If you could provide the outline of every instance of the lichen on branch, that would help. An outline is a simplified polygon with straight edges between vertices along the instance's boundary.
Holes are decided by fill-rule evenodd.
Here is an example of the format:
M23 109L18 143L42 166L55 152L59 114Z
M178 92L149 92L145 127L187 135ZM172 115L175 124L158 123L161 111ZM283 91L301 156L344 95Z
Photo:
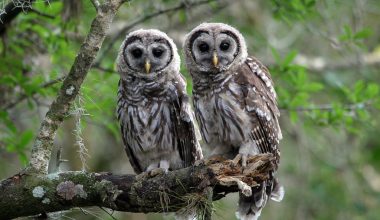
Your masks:
M151 177L147 172L139 175L118 175L107 173L67 172L44 175L38 175L18 174L1 182L0 187L0 211L0 219L9 219L24 216L38 215L38 214L65 210L76 207L99 206L121 211L145 213L150 212L175 212L181 210L184 206L187 209L203 207L207 207L207 200L205 191L212 189L213 200L221 199L228 193L241 191L240 184L251 187L269 178L269 174L274 168L273 162L274 158L271 154L262 154L249 158L247 167L243 168L231 160L215 159L203 161L194 166Z

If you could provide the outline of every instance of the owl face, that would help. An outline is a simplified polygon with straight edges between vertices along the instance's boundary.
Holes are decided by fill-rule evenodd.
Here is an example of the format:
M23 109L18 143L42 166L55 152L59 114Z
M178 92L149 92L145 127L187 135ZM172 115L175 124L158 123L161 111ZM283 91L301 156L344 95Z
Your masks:
M203 23L191 31L187 36L185 43L185 54L187 59L187 63L191 63L196 66L200 72L214 73L227 70L234 64L242 59L242 57L246 56L246 49L243 37L241 35L236 29L224 24L218 23Z
M152 29L140 30L132 32L127 36L120 49L118 60L118 66L119 72L123 75L124 73L133 74L146 77L154 76L159 72L171 69L175 71L179 69L179 56L174 42L164 33L160 31Z

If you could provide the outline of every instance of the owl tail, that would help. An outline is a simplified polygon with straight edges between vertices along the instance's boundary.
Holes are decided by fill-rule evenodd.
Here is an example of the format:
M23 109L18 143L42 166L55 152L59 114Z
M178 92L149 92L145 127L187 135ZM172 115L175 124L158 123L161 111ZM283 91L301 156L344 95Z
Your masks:
M280 185L276 179L274 179L272 184L268 185L266 181L262 183L258 186L252 188L252 194L249 198L240 193L239 198L238 209L236 215L238 219L243 220L258 220L259 217L263 208L266 204L268 197L275 201L279 202L283 199L284 195L284 188Z

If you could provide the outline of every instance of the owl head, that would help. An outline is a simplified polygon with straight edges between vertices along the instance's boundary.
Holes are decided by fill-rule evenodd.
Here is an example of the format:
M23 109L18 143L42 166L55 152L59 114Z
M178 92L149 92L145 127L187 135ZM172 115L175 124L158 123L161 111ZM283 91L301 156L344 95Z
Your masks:
M228 70L239 66L247 57L247 49L245 41L243 37L238 30L226 24L220 23L202 23L191 31L186 37L184 44L184 48L186 60L186 64L191 73L205 73L210 74Z
M179 72L180 66L180 59L178 53L177 48L172 39L168 37L165 33L155 29L142 29L131 32L127 35L120 48L117 60L117 68L122 78L132 74L133 75L144 78L154 78L160 73Z

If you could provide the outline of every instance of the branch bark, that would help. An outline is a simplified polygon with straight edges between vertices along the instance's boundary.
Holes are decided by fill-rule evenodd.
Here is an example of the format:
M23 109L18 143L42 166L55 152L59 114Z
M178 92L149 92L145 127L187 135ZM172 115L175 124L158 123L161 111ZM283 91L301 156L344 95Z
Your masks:
M138 175L117 175L106 173L68 172L36 176L25 174L18 174L0 182L0 219L10 219L23 216L37 215L43 213L66 210L75 207L97 206L109 208L115 210L133 212L173 212L185 207L189 210L188 204L200 205L200 203L207 201L206 189L213 188L213 201L223 198L226 194L239 191L242 185L251 187L269 178L269 172L274 170L274 157L270 154L263 154L249 158L248 165L244 168L230 160L224 160L220 158L215 158L194 166L151 177L146 173Z
M99 67L102 60L109 52L113 47L117 40L125 36L126 33L134 27L148 20L164 14L166 14L188 8L194 7L212 2L216 1L218 0L202 0L198 1L185 3L184 1L175 6L155 11L140 18L136 19L136 20L120 29L116 35L111 38L109 42L110 42L105 48L94 65Z
M97 54L100 49L111 23L118 9L126 0L109 0L97 7L97 14L93 21L89 32L84 42L81 47L77 56L71 68L69 73L63 82L62 86L56 99L51 105L43 121L33 146L28 172L35 173L41 173L46 174L48 169L48 165L51 155L54 140L57 129L62 122L64 118L68 113L71 105L77 95L86 76Z

